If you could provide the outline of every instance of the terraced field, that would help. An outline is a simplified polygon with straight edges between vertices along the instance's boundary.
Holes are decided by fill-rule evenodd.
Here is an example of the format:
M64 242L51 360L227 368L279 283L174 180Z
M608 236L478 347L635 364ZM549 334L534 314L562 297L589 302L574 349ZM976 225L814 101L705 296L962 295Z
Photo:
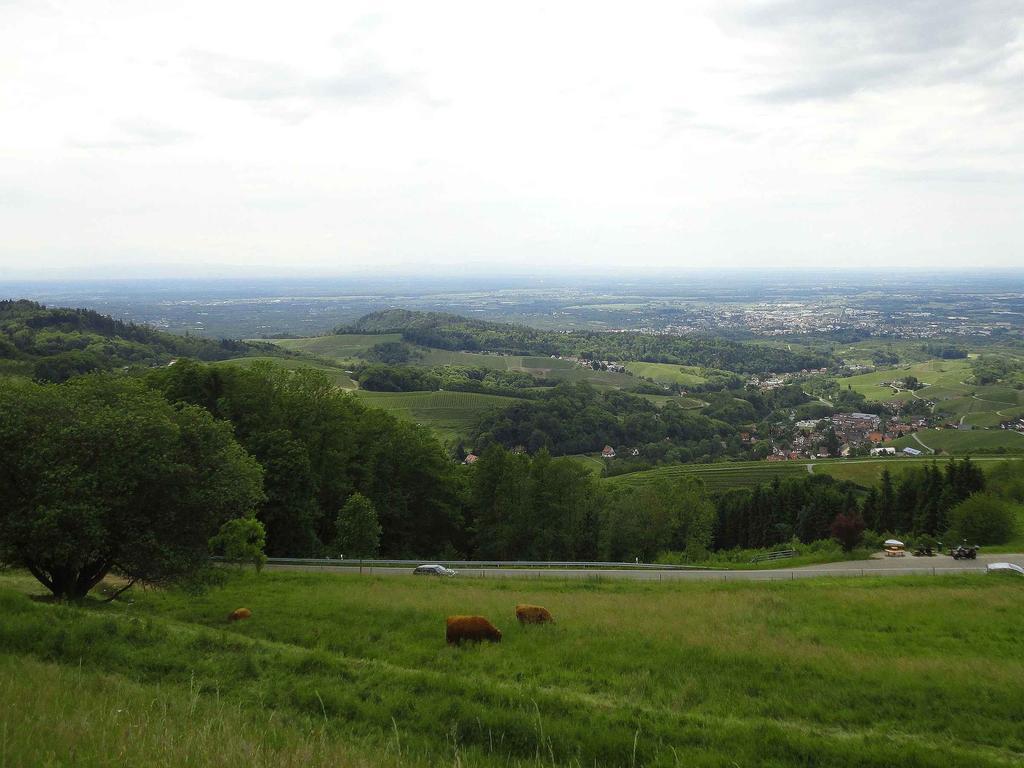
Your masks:
M304 369L312 369L324 373L332 383L341 388L350 390L356 389L357 385L342 369L310 360L269 357L241 357L223 361L217 364L243 367L247 368L261 362L268 363L291 370Z
M704 407L707 403L692 397L669 395L658 395L644 394L640 396L653 403L660 408L670 402L674 403L685 409L698 409Z
M810 474L827 474L839 480L848 480L866 487L877 483L887 467L894 478L914 467L920 467L936 459L941 465L946 459L941 457L927 458L890 457L880 458L813 460L785 462L725 462L710 464L687 464L671 465L640 472L608 478L606 483L627 485L644 485L663 479L676 479L682 477L697 477L703 480L708 488L715 491L750 486L771 482L773 478L802 477ZM984 469L990 469L1005 460L1022 460L1020 456L971 456ZM1022 440L1021 453L1024 453L1024 437Z
M723 490L736 487L749 487L769 482L775 477L804 476L808 474L807 464L802 462L758 462L726 462L710 464L689 464L671 465L640 472L608 478L606 482L616 485L631 486L645 485L664 479L674 480L683 477L699 477L710 490Z
M502 407L517 402L516 398L495 395L461 392L373 392L358 390L355 394L368 405L389 411L402 418L430 427L444 440L452 441L464 438L471 432L482 414L492 409Z

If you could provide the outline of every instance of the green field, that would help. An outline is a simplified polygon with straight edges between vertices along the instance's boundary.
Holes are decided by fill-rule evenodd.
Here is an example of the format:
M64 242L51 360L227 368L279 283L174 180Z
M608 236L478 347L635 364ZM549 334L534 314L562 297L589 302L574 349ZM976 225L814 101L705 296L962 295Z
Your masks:
M401 334L344 334L316 337L288 339L275 339L265 340L289 350L303 352L335 360L352 360L371 347L381 343L401 341Z
M580 366L569 360L538 356L524 356L485 354L434 349L425 349L422 356L416 360L415 364L432 367L446 365L487 368L529 373L539 377L557 381L584 382L598 388L629 388L636 385L636 379L626 374L595 370Z
M898 397L893 394L893 390L886 386L882 386L882 382L903 378L909 375L914 376L922 383L929 385L916 392L917 396L925 399L940 400L964 395L971 387L962 383L972 376L969 360L963 359L958 360L930 360L925 362L878 370L873 372L850 377L840 378L836 380L841 389L849 388L864 395L870 401L889 401L895 399L907 399L914 396L905 391Z
M53 765L337 766L836 766L1017 766L1024 757L1024 662L1019 639L1024 633L1024 578L1000 575L838 579L767 583L678 583L443 580L273 573L245 576L198 596L156 591L135 592L133 602L77 608L29 601L24 592L39 592L27 576L0 574L0 754L5 768ZM444 617L457 612L486 615L505 633L500 644L452 648L444 644ZM519 601L546 605L558 624L523 628L512 617ZM228 625L226 613L244 604L254 612L250 620Z
M700 375L701 368L693 366L683 366L671 364L640 362L630 362L626 364L626 369L636 375L651 379L656 382L669 384L676 383L682 386L694 386L706 383L707 379Z
M991 451L1002 450L1013 453L1024 452L1024 435L1016 432L998 429L974 429L970 430L948 429L926 429L916 433L919 440L932 449L952 454L962 454L980 451ZM897 448L908 447L922 448L913 437L904 437L893 441L892 445Z
M304 369L311 369L323 372L334 385L344 389L355 389L358 385L341 369L312 360L271 357L242 357L221 361L218 365L233 365L247 368L259 362L265 362L291 370Z
M367 405L389 411L398 416L432 428L443 440L455 440L467 437L485 412L517 402L516 398L495 395L461 392L374 392L359 390L355 393Z

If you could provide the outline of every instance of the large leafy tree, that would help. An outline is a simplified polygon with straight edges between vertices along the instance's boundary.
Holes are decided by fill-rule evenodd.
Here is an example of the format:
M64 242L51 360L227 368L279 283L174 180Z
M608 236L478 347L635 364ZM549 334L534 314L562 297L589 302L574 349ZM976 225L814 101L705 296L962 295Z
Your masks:
M355 558L375 558L379 553L382 529L379 523L377 514L371 501L359 492L354 492L340 510L336 523L337 533L336 545L343 555Z
M111 571L141 583L170 583L191 576L208 562L209 541L227 521L249 515L262 496L260 467L234 440L230 425L216 421L204 409L186 405L174 406L138 381L96 373L59 385L4 381L0 388L0 561L25 567L58 598L80 600Z

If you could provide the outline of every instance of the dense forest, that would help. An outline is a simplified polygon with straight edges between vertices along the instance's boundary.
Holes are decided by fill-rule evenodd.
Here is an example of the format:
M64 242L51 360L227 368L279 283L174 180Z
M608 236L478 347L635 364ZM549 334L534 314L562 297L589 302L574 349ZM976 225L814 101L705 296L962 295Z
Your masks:
M706 336L677 336L622 332L571 331L565 332L545 331L525 326L471 319L449 314L392 309L366 315L351 325L337 329L337 333L400 333L405 341L411 344L442 349L471 351L484 350L503 354L573 356L590 360L624 360L684 364L744 373L786 372L833 365L834 361L828 354L805 351L793 351L765 345L744 343Z
M269 344L254 344L230 340L214 341L198 337L169 334L144 326L123 322L90 310L46 307L28 300L2 300L0 304L0 361L6 361L39 380L59 382L89 371L108 370L133 365L165 364L172 359L182 357L213 361L250 354L256 351L263 355L282 355L281 350Z

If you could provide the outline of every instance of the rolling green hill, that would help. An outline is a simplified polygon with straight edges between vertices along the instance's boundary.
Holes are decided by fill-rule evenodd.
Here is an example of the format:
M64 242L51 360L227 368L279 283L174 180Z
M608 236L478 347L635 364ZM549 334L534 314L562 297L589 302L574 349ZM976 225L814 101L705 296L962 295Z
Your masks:
M636 385L636 380L629 375L605 371L597 371L577 365L573 361L538 355L511 355L461 351L424 347L417 347L417 353L409 364L423 367L456 366L528 373L538 377L559 381L586 382L598 388L630 388ZM290 351L303 352L341 363L351 363L357 361L360 354L379 343L400 341L400 334L345 334L308 338L270 340L272 343Z
M907 392L897 396L890 387L883 386L882 382L912 376L928 386L917 392L917 396L928 399L938 400L961 396L968 391L969 386L962 384L973 375L968 360L937 360L879 370L869 373L836 379L841 390L849 388L864 395L870 401L889 401L895 399L907 399L914 396Z
M0 304L0 374L31 375L40 380L59 382L87 372L115 370L134 366L143 367L164 365L177 358L187 357L205 361L217 361L250 354L274 355L278 350L263 342L251 343L233 340L213 340L192 336L178 336L145 326L119 321L91 310L47 307L28 300L2 300Z

